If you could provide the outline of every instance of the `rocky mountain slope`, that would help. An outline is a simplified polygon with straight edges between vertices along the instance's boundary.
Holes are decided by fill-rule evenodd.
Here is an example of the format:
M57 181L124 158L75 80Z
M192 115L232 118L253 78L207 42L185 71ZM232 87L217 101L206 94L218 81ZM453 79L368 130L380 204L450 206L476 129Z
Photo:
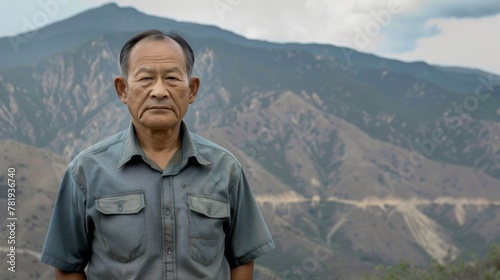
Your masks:
M278 248L258 261L258 279L277 279L295 276L312 279L355 279L368 272L378 263L393 263L403 260L423 266L434 260L441 262L461 254L483 254L490 242L500 242L500 150L500 77L473 70L437 67L421 63L402 63L331 46L319 45L279 44L249 40L214 27L183 23L143 15L132 9L107 5L41 29L13 57L9 37L0 40L0 147L4 152L3 170L13 165L24 178L19 184L19 203L25 226L19 228L19 240L23 262L36 264L16 279L48 279L50 272L36 261L44 235L61 172L74 155L88 146L125 128L130 120L126 108L118 101L111 82L118 73L117 57L122 44L137 31L148 28L177 29L188 37L196 53L195 74L201 76L202 84L198 99L190 108L185 120L192 130L227 148L240 158L277 243ZM0 207L5 207L6 199L0 199ZM0 250L6 246L1 240Z

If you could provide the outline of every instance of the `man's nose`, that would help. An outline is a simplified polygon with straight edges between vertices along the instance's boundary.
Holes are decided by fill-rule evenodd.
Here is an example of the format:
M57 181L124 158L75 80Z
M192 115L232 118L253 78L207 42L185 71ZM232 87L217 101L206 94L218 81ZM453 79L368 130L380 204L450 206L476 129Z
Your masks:
M164 82L160 79L156 81L153 86L150 94L151 96L157 99L162 99L170 96L169 95L168 89Z

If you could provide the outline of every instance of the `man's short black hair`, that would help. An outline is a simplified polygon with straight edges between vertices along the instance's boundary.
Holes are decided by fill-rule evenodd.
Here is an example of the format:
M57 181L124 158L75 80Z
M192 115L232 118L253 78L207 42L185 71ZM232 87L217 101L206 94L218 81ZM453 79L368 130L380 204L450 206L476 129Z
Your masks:
M147 30L136 35L127 41L122 48L120 55L120 65L123 76L126 77L128 69L130 53L132 49L136 44L144 39L149 38L156 40L164 40L165 38L169 38L173 40L179 44L183 50L186 61L186 67L189 78L191 76L194 65L195 60L193 50L189 44L182 36L175 32L165 33L159 30Z

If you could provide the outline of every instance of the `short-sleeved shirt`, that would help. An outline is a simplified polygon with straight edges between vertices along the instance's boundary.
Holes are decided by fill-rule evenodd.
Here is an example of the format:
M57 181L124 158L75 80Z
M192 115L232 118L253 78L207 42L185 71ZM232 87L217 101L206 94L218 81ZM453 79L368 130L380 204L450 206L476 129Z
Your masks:
M181 128L182 144L164 170L144 155L138 143L133 125L126 130L85 150L75 157L68 167L62 181L42 252L42 262L67 271L80 271L87 267L87 279L230 279L230 269L253 260L274 247L274 243L240 164L232 154L223 148L189 131L183 122Z

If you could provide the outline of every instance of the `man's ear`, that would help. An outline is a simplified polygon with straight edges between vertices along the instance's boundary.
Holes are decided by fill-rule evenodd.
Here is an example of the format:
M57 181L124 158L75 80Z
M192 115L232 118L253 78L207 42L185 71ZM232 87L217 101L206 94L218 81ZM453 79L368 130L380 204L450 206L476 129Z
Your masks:
M115 90L122 103L127 104L127 87L125 78L121 76L117 76L114 80L114 81Z
M190 92L189 93L189 104L191 104L195 101L198 91L200 83L200 81L199 77L195 76L194 76L190 78L189 85Z

